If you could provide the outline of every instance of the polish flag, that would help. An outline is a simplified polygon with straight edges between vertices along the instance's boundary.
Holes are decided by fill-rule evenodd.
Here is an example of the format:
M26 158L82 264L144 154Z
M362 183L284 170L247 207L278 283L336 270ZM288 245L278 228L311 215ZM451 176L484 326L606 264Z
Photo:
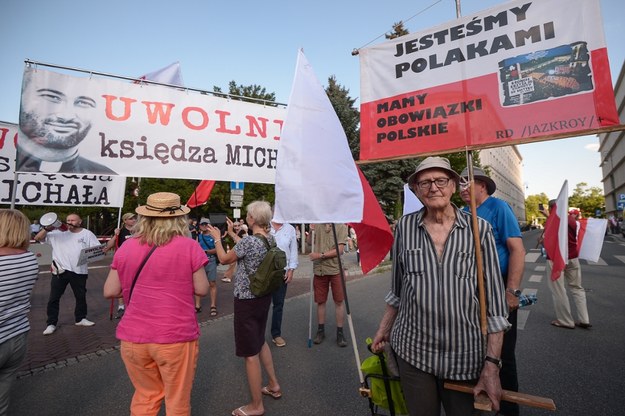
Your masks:
M422 202L418 199L414 193L406 183L403 189L404 194L403 215L405 215L419 211L423 206Z
M583 218L579 220L578 225L577 243L579 254L579 258L594 262L598 261L600 256L607 226L607 219Z
M279 223L346 223L351 225L357 233L362 269L365 274L381 262L392 247L393 236L387 221L368 183L357 167L350 151L345 133L326 93L302 51L300 49L286 117L281 135L276 171L275 192L276 196L274 218Z
M551 277L552 280L557 280L566 266L568 259L568 181L565 180L554 207L550 207L550 212L545 224L544 239L543 244L548 256L553 262Z
M211 180L202 180L198 185L193 193L190 197L186 204L190 208L194 208L202 205L206 203L210 197L210 195L215 184L215 181Z
M153 72L148 73L139 77L139 80L146 80L172 85L184 86L179 62L175 62L165 67ZM137 83L140 81L135 81L133 82Z

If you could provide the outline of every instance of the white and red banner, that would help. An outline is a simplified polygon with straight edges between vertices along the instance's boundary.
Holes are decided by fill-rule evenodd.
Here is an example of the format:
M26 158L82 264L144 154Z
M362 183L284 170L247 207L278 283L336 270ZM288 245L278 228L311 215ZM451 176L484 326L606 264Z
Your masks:
M607 227L607 219L587 218L580 218L578 222L577 244L578 248L579 258L594 262L599 260Z
M545 223L544 236L543 244L549 258L552 262L552 269L550 278L557 281L568 262L568 181L565 180L554 206L549 206L549 215Z
M548 139L549 136L619 124L615 103L599 4L599 0L543 0L539 2L513 1L421 32L409 34L386 42L359 50L361 65L361 160L374 160L401 156L443 153L469 148L493 147Z
M23 173L18 175L18 181L15 204L20 205L51 205L123 207L126 177L84 174L57 174L43 174ZM16 149L16 143L18 135L18 128L17 124L0 122L0 204L10 204L14 189Z
M32 127L36 118L53 120L47 125L55 129L53 136L68 135L68 131L87 132L83 139L78 133L72 135L80 158L73 165L76 170L92 173L110 172L123 176L200 179L262 183L274 183L278 144L285 113L284 108L216 97L176 88L150 84L135 83L109 78L73 76L27 67L25 71L20 116L20 134L18 140L18 161L16 169L20 172L44 171L38 163L30 163L44 158L33 153L45 145L45 130ZM57 107L60 101L76 107L59 117ZM82 118L68 120L79 110Z

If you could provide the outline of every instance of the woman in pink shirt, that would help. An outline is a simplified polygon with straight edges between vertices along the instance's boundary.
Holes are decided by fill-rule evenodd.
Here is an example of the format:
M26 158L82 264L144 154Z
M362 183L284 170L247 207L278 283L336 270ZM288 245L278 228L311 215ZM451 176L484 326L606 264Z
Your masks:
M205 296L208 292L208 282L204 269L207 257L196 241L188 237L187 215L189 208L181 206L179 195L162 192L149 195L146 205L137 208L136 212L139 216L132 236L115 253L110 272L104 286L104 296L108 298L123 298L126 305L126 311L117 327L116 335L121 341L121 355L135 390L131 405L131 414L157 415L165 398L166 414L187 415L191 413L190 398L199 350L199 331L194 304L194 295Z

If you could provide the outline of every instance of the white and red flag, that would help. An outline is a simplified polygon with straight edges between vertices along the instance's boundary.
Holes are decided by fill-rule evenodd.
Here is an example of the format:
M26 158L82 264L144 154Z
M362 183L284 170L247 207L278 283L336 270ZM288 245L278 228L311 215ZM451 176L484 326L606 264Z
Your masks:
M607 219L585 218L579 219L579 225L577 237L577 243L579 255L579 258L594 262L598 262L601 252L604 238L607 226Z
M552 280L557 280L564 269L568 261L568 181L565 180L555 204L555 206L550 207L550 212L545 224L544 240L543 244L549 258L553 263L551 277Z
M403 215L405 215L419 211L423 206L422 202L418 199L414 193L407 184L404 184L404 189L403 187L404 194Z
M279 223L347 223L354 227L358 238L363 273L367 273L383 259L392 246L393 236L387 221L367 181L357 168L350 151L345 133L326 93L302 51L299 51L295 75L286 117L281 136L276 170L275 191L276 195L274 218Z
M156 71L148 73L138 78L140 79L153 81L165 84L184 86L179 62L175 62L167 66Z
M210 195L215 184L215 181L211 180L202 180L198 185L193 193L190 197L186 204L190 208L194 208L202 205L206 203L210 197Z

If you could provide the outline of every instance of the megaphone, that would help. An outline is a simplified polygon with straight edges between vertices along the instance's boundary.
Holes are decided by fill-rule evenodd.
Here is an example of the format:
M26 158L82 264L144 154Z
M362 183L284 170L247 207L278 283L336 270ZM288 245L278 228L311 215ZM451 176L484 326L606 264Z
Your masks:
M66 224L60 221L57 214L53 212L51 212L43 215L40 219L40 223L43 228L51 227L55 229L59 229L66 232L67 228Z

